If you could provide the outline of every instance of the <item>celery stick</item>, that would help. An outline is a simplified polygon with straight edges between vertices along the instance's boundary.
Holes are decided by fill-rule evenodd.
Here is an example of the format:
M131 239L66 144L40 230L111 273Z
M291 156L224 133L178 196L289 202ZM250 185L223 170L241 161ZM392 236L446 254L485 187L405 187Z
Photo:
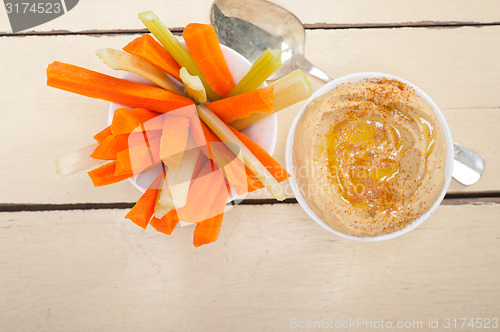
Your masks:
M172 207L159 204L159 203L158 199L157 201L154 208L154 216L159 219L160 219L173 209ZM162 193L163 191L159 192Z
M119 50L108 48L96 50L96 55L107 65L114 70L122 70L132 72L149 80L161 87L169 91L180 95L184 95L184 93L168 75L159 68L140 57L136 55Z
M237 154L241 151L244 163L250 170L259 179L275 198L281 201L285 199L286 197L284 189L271 174L266 168L253 154L234 134L223 121L218 118L213 112L204 105L197 105L198 114L202 120L206 123L223 142L235 143L226 145L236 154ZM235 145L238 146L240 151L235 150Z
M270 76L280 67L281 63L281 50L276 50L272 51L267 48L260 57L254 62L249 71L233 89L228 95L228 97L252 91L256 89Z
M90 155L94 151L98 144L95 143L68 154L61 156L57 157L55 161L56 171L60 176L65 176L79 172L101 164L107 161L103 160L99 160L91 158Z
M201 151L199 148L193 148L185 151L179 166L175 170L167 169L167 175L171 197L175 208L177 209L185 206L187 202L187 198L191 182L197 161Z
M273 104L275 112L283 109L310 97L312 93L311 85L303 71L298 69L282 77L271 84L274 88L273 94L274 94Z
M205 79L188 50L184 47L163 23L158 18L152 11L140 12L139 17L142 22L171 55L181 67L186 67L190 75L199 76L206 91L208 98L212 101L220 99L220 98L211 88Z
M180 68L180 77L186 88L187 96L198 104L205 104L207 101L207 97L206 92L202 83L199 77L190 75L185 67Z
M160 219L169 212L175 208L169 188L167 180L166 175L165 175L161 183L157 196L157 198L154 209L154 216L159 219Z
M273 112L279 111L294 104L304 100L310 97L312 93L311 85L303 71L299 69L288 74L273 82L270 86L274 86L273 97L273 102L274 108ZM229 124L235 129L240 130L252 124L269 115L268 113L253 113L250 117L238 120Z

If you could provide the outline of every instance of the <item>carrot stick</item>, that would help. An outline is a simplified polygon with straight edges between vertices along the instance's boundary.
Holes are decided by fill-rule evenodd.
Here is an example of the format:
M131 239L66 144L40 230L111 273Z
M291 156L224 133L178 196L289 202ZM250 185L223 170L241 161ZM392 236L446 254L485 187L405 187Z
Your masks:
M128 134L138 130L141 125L150 120L162 114L145 109L141 108L135 108L131 109L127 108L119 108L115 110L111 126L111 132L116 135L124 134ZM157 130L161 130L160 126Z
M242 94L212 102L206 105L211 110L224 122L229 125L232 122L250 117L253 113L258 113L273 114L273 87L266 87Z
M273 158L268 153L252 140L242 133L232 127L228 126L231 130L238 138L255 156L266 168L277 181L281 182L285 180L290 176L286 170ZM210 148L210 143L222 142L219 138L204 122L200 122L201 126L203 130L204 138L202 137L193 135L197 144L200 145L208 144L208 152L207 157L213 160L212 150ZM245 166L245 170L247 175L247 181L248 193L258 189L265 187L258 178ZM238 190L237 194L241 194Z
M102 142L105 138L112 134L110 126L107 127L92 137L99 143Z
M53 87L90 97L97 98L133 107L144 108L163 113L185 106L193 104L192 100L186 97L180 96L163 89L126 80L110 76L76 66L55 61L47 67L47 85Z
M176 209L180 220L193 223L197 223L223 212L225 208L225 204L227 200L228 194L224 178L221 171L219 170L212 172L210 163L206 163L201 172L204 176L199 176L193 179L189 190L186 204L183 208Z
M118 175L120 176L115 175L116 161L112 162L108 163L88 172L88 176L89 175L95 187L107 185L119 182L128 178L132 176L132 173L124 174Z
M109 67L114 70L121 70L133 73L142 77L154 83L164 89L179 95L184 95L183 89L168 75L158 67L152 64L146 60L134 54L123 51L110 48L105 48L96 50L96 55Z
M195 247L199 247L202 245L211 243L216 241L219 235L223 218L223 213L205 220L197 224L194 231L193 236L193 244Z
M197 224L193 236L193 245L196 247L216 241L220 232L222 222L224 213L224 210L220 211L214 204L210 212L210 217L203 221ZM219 194L221 198L227 200L229 190L229 186L223 186Z
M143 34L142 36L135 39L124 47L123 48L124 51L137 55L155 65L173 77L180 81L179 71L181 67L179 65L170 54L166 51L164 47L159 43L149 34Z
M128 134L123 134L117 135L111 134L104 138L93 151L90 157L95 159L106 160L116 160L118 153L127 149L131 147L139 145L144 143L144 136L146 133L142 131L138 131ZM156 130L152 131L147 131L147 138L150 140L159 139L161 135L161 130ZM140 126L136 128L141 128Z
M211 166L208 162L199 173L204 175L192 179L189 192L188 193L187 201L185 206L178 209L177 210L178 215L181 220L194 223L199 222L207 218L212 204L209 200L213 200L217 195L224 181L220 172L216 173L211 172ZM220 175L219 179L216 175Z
M115 135L111 134L99 143L99 145L95 148L93 152L90 156L95 159L108 160L116 160L117 153L124 150L128 148L128 135Z
M208 84L206 80L189 52L163 23L158 18L154 13L150 11L138 13L139 18L149 30L177 62L181 67L185 67L190 75L198 76L205 88L208 99L212 101L220 99L220 96L217 95Z
M164 118L163 123L162 134L160 142L160 157L165 165L169 168L175 169L180 163L187 145L191 119L195 117L196 109L194 105L188 105L190 106L183 107L163 115Z
M247 176L247 185L248 191L249 193L254 191L260 189L264 188L264 186L260 180L247 168L245 168L245 169Z
M290 177L289 173L273 158L263 149L257 144L252 140L242 133L235 129L229 126L231 130L240 140L257 158L268 170L279 183L283 181ZM252 190L263 188L263 184L259 181L255 175L247 169L247 174L250 178L246 181L249 187L249 192L254 191Z
M269 171L279 183L289 177L288 174L284 168L258 145L245 135L235 129L230 127L233 132ZM264 187L260 180L245 166L246 178L247 178L246 189L240 180L241 176L239 174L242 168L239 163L226 165L228 169L230 177L229 183L231 184L238 194L242 194L245 192L251 192ZM201 121L201 126L203 130L204 138L194 136L197 144L200 145L206 144L208 147L208 153L205 154L212 160L214 159L210 145L214 143L222 142L216 134Z
M157 218L153 216L153 217L150 222L151 226L152 226L159 232L169 235L172 233L179 221L176 211L177 210L172 210L169 212L160 219Z
M229 126L231 130L240 140L268 170L279 183L285 180L290 176L286 170L273 158L268 153L252 140L242 133L235 129ZM206 156L213 160L212 153L210 149L210 143L215 142L221 142L218 136L214 134L212 130L206 126L202 121L201 126L205 137L206 143L199 143L200 139L196 140L198 145L204 144L208 144L210 153ZM248 193L264 187L260 180L245 166L245 170L247 175L247 179Z
M221 142L219 143L213 143L211 148L213 160L219 169L221 169L228 184L235 190L238 195L241 195L248 192L247 183L246 167L245 167L241 151L235 150L237 154L225 144L233 144L231 143L225 143Z
M137 142L128 142L132 143L130 148L117 153L115 175L130 174L137 175L159 164L161 160L159 157L159 153L160 139L156 137L150 140L142 138L142 142L138 136Z
M193 136L197 145L202 146L206 145L207 149L202 149L207 157L217 165L217 167L223 171L224 176L229 184L234 188L237 194L243 194L247 192L247 184L244 163L229 149L211 129L206 126L204 122L200 122L204 138L201 135Z
M191 23L184 28L183 37L190 52L193 58L210 86L217 94L223 98L234 88L235 83L224 58L217 36L213 27L207 24Z
M200 154L199 156L193 172L193 179L199 177L197 176L202 176L206 174L201 173L208 161L209 163L210 159L205 156L204 154ZM211 170L209 169L205 169L209 171Z
M212 159L212 154L210 146L210 143L215 142L221 142L218 136L213 133L205 124L203 121L198 120L201 130L193 130L195 126L191 125L191 132L195 142L202 150L208 158Z
M243 161L238 158L228 147L218 143L223 143L220 139L211 129L206 126L204 122L200 122L204 137L205 138L198 138L197 144L200 145L206 144L208 148L201 151L208 150L207 157L208 157L217 164L218 168L222 170L225 177L230 185L235 189L237 194L241 195L247 192L247 183L245 183L245 179L246 175L244 174L245 168ZM212 143L216 144L218 145L213 145Z
M159 182L163 176L163 172L154 180L150 186L145 192L138 200L134 206L127 214L125 217L144 229L146 228L153 215L158 189Z
M167 167L175 170L181 161L184 151L186 148L189 132L189 126L190 120L188 117L180 116L172 116L168 115L164 122L164 126L160 143L160 158Z

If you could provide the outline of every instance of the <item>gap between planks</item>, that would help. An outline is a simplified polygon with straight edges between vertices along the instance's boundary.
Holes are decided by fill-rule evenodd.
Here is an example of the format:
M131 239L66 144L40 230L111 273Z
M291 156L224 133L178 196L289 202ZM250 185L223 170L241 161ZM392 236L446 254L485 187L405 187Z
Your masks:
M328 29L332 30L353 29L380 29L403 28L451 28L500 26L500 22L489 22L485 23L461 21L439 22L441 21L421 21L419 22L408 22L388 24L381 23L367 24L330 24L324 23L304 24L304 27L308 30L315 30ZM15 37L38 36L78 35L131 35L147 33L148 29L116 29L112 30L94 30L72 31L67 30L37 31L13 33L0 33L0 37ZM169 28L173 33L179 35L184 31L182 27Z
M349 29L376 29L399 28L452 28L469 27L500 26L500 22L476 23L478 22L444 22L423 21L419 22L411 22L395 24L326 24L322 23L312 24L305 24L306 29L311 30L315 30L328 29L332 30ZM46 211L52 211L104 209L127 209L132 207L136 203L119 202L117 203L83 203L61 204L0 204L0 212ZM472 192L447 194L442 204L445 205L462 205L469 204L473 205L494 204L500 204L500 191L492 191L490 192ZM0 33L0 37L46 36L69 35L128 35L145 33L148 29L130 29L128 30L88 30L79 32L75 32L64 30L57 30L44 32L6 33ZM242 205L262 205L285 204L297 204L296 198L288 198L283 201L277 201L273 199L252 199L246 200L240 203ZM174 34L179 35L183 32L183 28L172 28L171 30Z
M117 209L129 209L133 207L135 203L120 202L118 203L82 203L60 204L0 204L0 212L29 212L52 211L88 210ZM500 192L494 192L480 192L476 193L472 192L466 193L447 194L441 205L475 205L500 204ZM264 205L287 204L297 204L296 198L287 198L281 202L274 199L250 199L240 202L239 205Z

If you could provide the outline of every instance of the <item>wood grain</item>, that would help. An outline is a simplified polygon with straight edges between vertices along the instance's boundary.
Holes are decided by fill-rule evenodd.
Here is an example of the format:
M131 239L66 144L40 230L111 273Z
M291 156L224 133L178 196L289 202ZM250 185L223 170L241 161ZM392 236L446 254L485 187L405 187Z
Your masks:
M389 0L380 0L375 2L368 0L345 1L341 0L277 0L272 1L295 14L304 23L310 25L332 25L339 26L353 25L402 24L423 23L471 22L484 23L500 22L500 3L495 0L466 1L442 0L438 2L431 0L411 0L407 1ZM145 2L130 0L124 0L118 5L113 1L80 1L76 7L66 14L52 21L28 30L38 32L63 31L80 32L84 31L129 30L145 29L137 17L138 12L152 10L170 27L182 27L191 22L197 22L208 23L211 0L200 0L192 1L172 0L167 2L159 0L152 0ZM8 33L12 31L5 11L1 10L0 15L0 33Z
M93 54L96 49L106 47L120 48L144 29L136 13L153 9L169 27L180 29L190 22L207 22L211 0L150 0L146 2L124 1L82 1L65 16L24 32L28 37L12 36L6 13L0 9L0 170L0 208L61 209L66 211L0 212L0 331L287 331L299 322L369 320L422 322L422 331L429 330L428 319L441 321L438 330L443 330L444 318L499 318L500 295L498 255L500 251L500 210L499 143L500 135L500 70L498 38L500 34L500 2L496 0L459 1L399 0L273 0L296 14L307 25L306 56L333 77L361 71L381 71L403 77L424 89L439 104L451 127L454 140L485 155L487 164L483 179L469 188L452 181L450 196L422 226L399 238L379 243L352 242L330 234L314 223L297 204L255 204L271 196L259 191L227 213L218 242L198 249L191 246L193 227L178 228L170 238L151 229L143 230L124 218L128 206L139 197L139 192L127 182L103 188L94 188L85 173L63 178L55 174L54 157L91 143L91 136L106 125L108 104L45 87L45 67L56 59L118 76L106 68ZM279 130L275 158L283 164L287 132L300 104L279 113ZM374 331L362 324L357 330ZM432 26L436 28L412 28L408 26ZM312 79L315 90L322 84ZM102 209L113 205L120 209Z
M296 204L289 205L239 206L226 214L220 238L215 244L197 249L192 246L192 227L177 228L170 238L149 229L144 231L130 222L122 220L125 210L0 213L0 282L3 286L0 304L0 325L4 331L283 331L290 329L293 318L300 320L348 320L360 317L371 320L424 320L449 317L498 317L500 267L497 263L500 247L499 204L441 206L432 217L417 229L399 238L379 243L364 243L345 240L325 231L308 218Z
M134 202L140 194L127 182L101 188L93 188L85 173L63 178L55 173L54 158L91 143L91 136L106 126L108 103L83 97L46 87L45 67L54 60L60 60L110 74L121 75L106 68L94 54L94 50L104 47L120 48L134 36L114 35L112 36L16 37L0 38L0 76L8 79L0 80L0 105L4 111L0 115L0 139L4 142L0 147L0 167L3 172L0 182L0 203L42 204ZM495 174L500 165L498 144L500 132L496 129L500 123L500 65L496 57L500 27L432 29L312 30L307 33L306 53L312 61L320 65L334 77L358 71L379 71L394 74L413 82L427 92L441 107L448 120L455 140L481 153L486 157L487 165L483 178L475 186L466 187L453 182L449 192L500 191L500 178ZM297 105L279 113L279 132L275 158L283 164L286 138L290 124L301 105ZM255 198L271 197L262 191L251 196ZM313 81L314 88L320 87L319 82Z

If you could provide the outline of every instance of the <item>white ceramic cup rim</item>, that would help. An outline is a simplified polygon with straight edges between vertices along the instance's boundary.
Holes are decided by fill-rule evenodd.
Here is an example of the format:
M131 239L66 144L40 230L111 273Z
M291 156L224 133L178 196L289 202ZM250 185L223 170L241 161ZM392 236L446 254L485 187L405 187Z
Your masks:
M323 228L330 232L347 239L371 242L386 240L398 237L409 232L417 227L430 217L440 204L444 197L451 181L453 167L454 153L453 142L450 130L444 116L439 108L433 100L422 90L413 84L401 78L389 74L374 72L361 72L343 76L327 83L315 92L304 104L296 116L290 128L287 140L286 149L286 168L291 176L289 180L292 190L299 204L310 217ZM375 236L369 236L365 237L346 234L333 229L317 216L307 203L300 191L295 178L295 174L293 164L293 148L295 132L296 127L309 103L316 98L326 93L341 84L348 82L359 82L363 79L382 78L395 79L408 85L414 89L419 97L431 106L442 129L447 148L445 167L444 171L445 175L445 182L440 194L429 210L427 211L414 221L402 229L391 233Z

